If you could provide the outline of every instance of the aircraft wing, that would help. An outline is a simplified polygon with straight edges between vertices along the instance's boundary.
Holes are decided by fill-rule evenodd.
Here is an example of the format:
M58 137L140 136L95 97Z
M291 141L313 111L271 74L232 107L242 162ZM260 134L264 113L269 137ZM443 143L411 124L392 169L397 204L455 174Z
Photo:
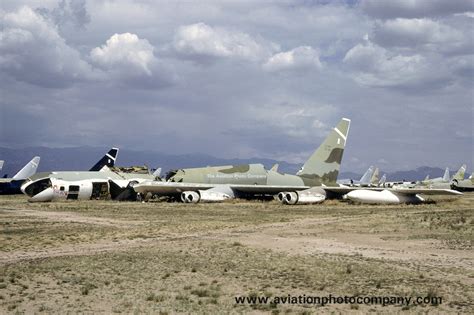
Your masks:
M373 187L355 187L342 186L338 187L322 187L324 190L338 194L345 194L355 190L367 190L380 191L387 190L395 193L409 195L423 194L426 195L458 195L462 194L457 191L449 189L441 189L419 188L395 188Z
M145 181L134 186L135 191L138 193L147 193L149 192L164 195L181 193L185 191L191 191L206 190L219 187L228 187L237 193L260 194L276 194L283 191L292 191L308 189L308 186L299 186L253 185L227 184L209 184L193 183L171 182Z

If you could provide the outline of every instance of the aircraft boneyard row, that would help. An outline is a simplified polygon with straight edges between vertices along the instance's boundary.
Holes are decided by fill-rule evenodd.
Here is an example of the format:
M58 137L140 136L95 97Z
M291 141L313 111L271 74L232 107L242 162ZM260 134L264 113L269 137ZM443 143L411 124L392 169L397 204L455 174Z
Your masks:
M276 198L285 205L322 203L326 198L339 198L368 203L415 203L425 201L420 195L457 195L462 193L448 189L452 187L429 187L421 184L412 186L398 185L385 186L385 174L380 181L378 168L371 167L358 182L337 182L340 167L350 127L350 119L343 118L314 152L296 174L279 173L277 165L268 170L261 164L214 166L198 168L186 168L169 171L164 180L159 177L159 171L153 173L147 168L113 168L118 149L105 155L90 171L74 172L53 172L36 174L23 183L21 190L30 197L29 201L48 201L60 199L81 199L146 200L153 196L166 196L186 203L209 202L218 202L234 198Z

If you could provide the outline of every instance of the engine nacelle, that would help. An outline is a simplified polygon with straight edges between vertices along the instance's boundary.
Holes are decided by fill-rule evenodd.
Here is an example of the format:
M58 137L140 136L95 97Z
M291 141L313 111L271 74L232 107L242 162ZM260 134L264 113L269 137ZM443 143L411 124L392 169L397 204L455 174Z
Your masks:
M307 190L292 192L280 192L277 196L278 200L284 204L290 205L301 204L312 204L319 203L323 202L326 198L326 192L322 189L316 189L312 188Z
M192 191L186 191L181 194L181 198L182 202L187 203L198 203L200 199L200 196L198 192Z
M225 193L219 191L211 190L198 190L197 192L193 191L186 191L181 194L181 200L185 203L211 202L219 202L232 198L231 196Z

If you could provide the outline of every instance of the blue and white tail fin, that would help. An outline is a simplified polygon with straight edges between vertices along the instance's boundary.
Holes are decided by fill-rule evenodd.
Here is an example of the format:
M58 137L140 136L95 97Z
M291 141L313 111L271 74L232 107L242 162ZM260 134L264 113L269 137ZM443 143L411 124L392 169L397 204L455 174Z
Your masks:
M23 180L34 175L36 172L40 161L40 157L39 156L35 156L31 161L22 168L19 172L14 175L12 179L15 180Z
M115 164L119 149L117 148L113 148L108 151L108 153L103 156L89 171L99 171L105 166L109 167L113 167Z

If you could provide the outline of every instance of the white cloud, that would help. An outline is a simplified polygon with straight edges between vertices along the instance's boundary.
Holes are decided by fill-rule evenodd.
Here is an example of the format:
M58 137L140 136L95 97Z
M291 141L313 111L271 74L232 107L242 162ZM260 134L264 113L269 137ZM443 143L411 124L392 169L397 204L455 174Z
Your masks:
M434 84L437 81L441 80L445 75L443 71L437 72L432 70L432 66L428 60L423 56L419 54L407 55L396 54L387 50L368 41L363 44L358 44L347 52L343 61L350 66L356 71L354 78L359 84L368 86L381 87L409 87L413 88L430 83Z
M82 60L78 51L68 45L58 33L57 27L27 6L23 6L15 12L6 13L1 16L1 21L4 29L0 32L0 68L17 80L27 82L31 84L48 87L66 87L74 81L87 78L92 76L92 67Z
M93 48L90 53L91 62L105 72L105 78L108 83L143 89L152 89L154 88L168 86L175 81L175 76L173 70L155 57L154 52L155 48L151 45L147 39L140 38L135 34L129 33L113 34L102 46Z
M268 71L294 70L296 69L300 70L309 69L319 69L323 66L320 61L318 52L311 47L307 46L300 46L289 51L285 52L278 53L269 58L267 62L263 66L264 69Z
M108 39L103 46L94 48L90 54L92 60L98 65L108 70L115 71L121 71L126 72L131 71L138 74L145 74L151 76L152 74L150 67L155 59L153 52L154 48L146 39L140 39L136 34L126 33L121 34L115 34Z
M201 58L214 58L235 57L253 61L257 61L268 57L272 52L276 50L276 46L261 39L257 39L245 33L236 31L232 31L222 28L214 28L203 23L190 24L192 25L181 26L176 32L173 45L176 51L182 55L197 60Z
M444 16L456 13L461 13L474 10L474 0L468 0L398 0L384 1L376 0L363 0L360 4L361 9L371 16L379 18L388 18L405 17L412 18L417 17L440 16Z
M374 33L374 42L385 47L391 47L395 46L402 47L410 47L411 50L420 47L434 50L441 49L447 45L455 45L464 39L463 35L460 31L436 21L425 18L419 19L414 19L399 18L376 23Z

